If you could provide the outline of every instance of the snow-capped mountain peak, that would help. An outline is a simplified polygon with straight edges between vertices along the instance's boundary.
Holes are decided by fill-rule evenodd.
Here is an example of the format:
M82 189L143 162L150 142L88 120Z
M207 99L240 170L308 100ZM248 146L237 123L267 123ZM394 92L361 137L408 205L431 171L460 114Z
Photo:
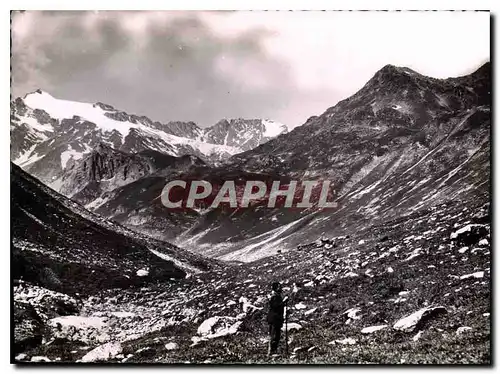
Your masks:
M288 129L286 125L267 119L262 120L265 130L263 136L269 138L273 138L288 132Z
M110 110L104 110L101 105L64 100L58 99L43 91L39 90L25 96L24 101L29 108L43 110L49 114L52 118L59 120L74 118L76 116L93 123L101 130L106 132L116 130L124 137L128 135L130 129L143 127L144 125L127 121L118 121L105 115L114 112Z
M73 162L78 160L102 143L123 152L134 153L151 150L178 157L191 154L207 162L220 162L234 155L251 149L282 133L288 132L286 126L269 120L253 119L223 120L211 127L202 129L192 122L171 122L164 124L152 120L145 116L140 116L115 109L113 106L99 102L94 104L60 99L42 90L37 90L11 102L11 157L14 162L46 182L52 182Z

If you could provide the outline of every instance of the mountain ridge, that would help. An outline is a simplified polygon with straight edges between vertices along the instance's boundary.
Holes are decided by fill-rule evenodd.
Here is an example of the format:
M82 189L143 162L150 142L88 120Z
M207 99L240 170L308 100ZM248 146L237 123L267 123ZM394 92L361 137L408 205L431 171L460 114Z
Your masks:
M43 91L37 90L11 102L11 159L17 164L48 183L52 182L58 177L68 164L80 159L99 144L103 143L130 154L150 149L174 156L194 155L209 163L220 163L232 155L267 141L272 137L288 131L287 126L266 120L232 120L224 133L217 127L201 129L193 122L183 122L175 121L164 124L150 120L147 116L139 116L118 110L112 106L98 102L94 104L75 102L57 99ZM271 127L274 131L266 131Z
M94 292L100 287L125 287L153 282L163 279L185 277L188 272L201 272L218 265L182 250L168 243L157 241L136 233L85 210L83 206L63 196L52 190L14 164L11 164L11 205L13 268L16 273L15 277L40 284L51 289L66 292ZM58 281L45 280L40 272L47 267ZM88 277L87 281L72 285L74 274ZM144 277L137 276L136 272L147 267L152 275ZM101 278L106 272L108 279Z

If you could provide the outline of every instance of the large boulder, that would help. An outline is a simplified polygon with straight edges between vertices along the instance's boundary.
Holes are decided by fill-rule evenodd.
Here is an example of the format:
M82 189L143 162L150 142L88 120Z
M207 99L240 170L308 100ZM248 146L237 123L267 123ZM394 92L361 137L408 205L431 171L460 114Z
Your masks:
M223 336L227 335L234 334L238 331L242 322L238 317L217 316L206 319L198 328L197 332L201 337L205 339L209 339Z
M447 312L445 308L441 306L434 306L432 307L426 307L419 310L397 321L393 326L394 329L406 332L410 332L416 329L417 327L420 328L424 322L428 320L438 314Z
M105 361L110 359L116 356L122 352L122 345L118 342L108 342L108 343L101 345L96 348L92 350L82 357L81 362L92 362Z

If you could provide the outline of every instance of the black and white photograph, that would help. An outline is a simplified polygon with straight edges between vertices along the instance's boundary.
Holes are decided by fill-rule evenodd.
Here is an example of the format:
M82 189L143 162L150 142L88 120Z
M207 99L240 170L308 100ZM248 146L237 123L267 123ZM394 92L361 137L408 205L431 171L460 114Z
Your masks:
M10 260L10 363L18 366L159 365L173 366L286 365L492 365L492 191L492 67L490 63L493 17L489 11L177 10L10 10Z

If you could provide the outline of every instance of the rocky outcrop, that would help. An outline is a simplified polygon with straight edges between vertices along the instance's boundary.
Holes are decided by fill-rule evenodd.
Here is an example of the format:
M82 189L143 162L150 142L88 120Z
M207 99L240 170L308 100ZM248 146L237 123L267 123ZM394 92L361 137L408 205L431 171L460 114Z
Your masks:
M14 329L14 351L16 354L24 351L27 349L36 347L42 343L44 328L43 322L33 306L27 303L16 301L14 304L14 313L13 317Z
M100 343L104 343L112 339L109 335L105 333L106 319L101 317L90 317L73 315L54 318L47 321L47 325L50 335L51 336L57 339L62 339L70 341L79 342L90 345L94 345Z
M27 303L34 307L38 315L44 320L60 316L65 316L77 313L80 311L81 303L75 298L63 293L53 291L49 289L23 282L21 282L16 286L14 288L14 300L20 302Z

